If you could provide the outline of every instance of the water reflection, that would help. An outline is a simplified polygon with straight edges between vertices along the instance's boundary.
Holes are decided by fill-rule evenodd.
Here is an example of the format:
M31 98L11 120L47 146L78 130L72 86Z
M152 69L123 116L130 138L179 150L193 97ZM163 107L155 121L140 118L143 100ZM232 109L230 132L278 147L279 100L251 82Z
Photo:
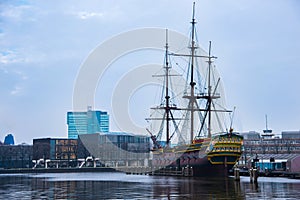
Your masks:
M36 191L32 195L31 199L40 199L46 196L51 199L112 199L122 199L127 196L127 192L129 194L128 198L134 197L142 197L142 195L134 195L131 190L136 185L132 183L118 182L109 182L103 181L105 182L95 181L49 181L51 182L46 181L46 184L40 186L38 181L32 187L33 191Z
M228 199L244 199L239 186L236 186L237 183L231 178L214 179L204 178L189 178L191 179L184 178L173 180L175 179L167 179L158 181L153 186L153 198L159 198L166 197L170 199L179 199L183 198L192 199L221 199L219 198Z
M266 199L264 198L271 199L299 199L300 197L300 180L281 178L268 177L268 178L264 177L260 177L258 180L258 184L252 184L244 180L247 179L247 181L249 177L244 177L244 178L243 182L239 185L241 185L241 190L244 191L246 200L247 199Z
M120 173L81 173L79 174L48 174L26 175L0 175L0 199L268 199L272 198L283 199L298 199L300 196L300 180L260 178L257 185L250 183L249 177L242 177L241 182L235 182L231 177L218 179L214 178L191 178L169 177L146 176L138 175L128 175Z

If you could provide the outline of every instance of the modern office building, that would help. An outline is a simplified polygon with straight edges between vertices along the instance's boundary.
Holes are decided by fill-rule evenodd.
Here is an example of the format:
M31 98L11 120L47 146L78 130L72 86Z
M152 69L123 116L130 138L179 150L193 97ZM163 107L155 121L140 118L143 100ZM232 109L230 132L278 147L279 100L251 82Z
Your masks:
M14 138L12 134L7 134L4 140L4 144L9 145L14 145Z
M47 163L48 161L49 168L51 164L55 166L56 167L65 167L76 166L77 164L77 139L68 139L46 138L42 138L40 139L34 139L33 142L33 159L36 164L37 162L42 161L44 165L46 161Z
M283 131L282 134L282 139L300 139L300 131Z
M91 134L99 132L109 132L109 116L107 112L99 111L92 110L90 106L86 112L68 112L67 115L68 135L68 139L77 139L78 135L85 134Z
M32 156L33 152L32 145L23 144L19 145L7 145L4 144L0 145L0 168L8 169L9 168L31 168L33 165L32 160Z
M90 156L95 158L99 160L101 164L107 166L111 167L132 166L149 166L150 146L150 137L121 132L110 132L106 133L85 134L79 135L78 142L78 158L83 159Z
M244 140L259 140L261 138L260 133L259 133L255 131L251 131L247 132L244 132L240 133L244 138Z

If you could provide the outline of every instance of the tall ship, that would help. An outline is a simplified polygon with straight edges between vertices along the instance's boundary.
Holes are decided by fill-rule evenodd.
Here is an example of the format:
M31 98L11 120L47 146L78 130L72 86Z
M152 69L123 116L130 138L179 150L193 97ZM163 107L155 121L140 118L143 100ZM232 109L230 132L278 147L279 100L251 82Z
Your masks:
M196 35L195 4L194 2L191 26L191 30L188 45L187 53L169 52L168 33L166 29L166 40L164 62L161 74L153 75L162 79L162 87L160 103L152 108L150 116L147 120L151 123L147 129L151 137L153 143L152 154L152 167L157 174L168 172L185 176L215 176L226 175L228 171L237 163L242 153L243 143L243 137L232 130L232 124L233 112L225 108L222 85L220 77L216 70L214 62L216 57L211 54L211 42L209 42L209 47L208 52L203 51L198 44ZM184 81L177 81L183 78L175 78L180 73L175 73L172 64L174 58L180 58L186 61L186 67L182 67L185 75ZM184 86L180 87L178 85L184 82Z

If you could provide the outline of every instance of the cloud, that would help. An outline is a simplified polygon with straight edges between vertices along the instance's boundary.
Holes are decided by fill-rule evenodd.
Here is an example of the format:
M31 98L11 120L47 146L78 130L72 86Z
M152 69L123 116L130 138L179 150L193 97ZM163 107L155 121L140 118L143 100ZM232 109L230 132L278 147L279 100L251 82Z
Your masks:
M73 13L74 15L83 20L85 20L91 18L102 18L106 15L102 12L92 12L84 11L80 11L76 13Z
M23 88L19 86L15 86L13 90L10 91L10 94L15 96L16 95L20 95L22 91Z
M89 4L86 4L86 3L74 6L66 6L64 10L60 11L66 15L76 16L75 17L76 19L83 20L100 20L104 21L104 19L106 23L110 23L108 22L115 19L121 20L124 16L123 12L125 8L120 6L121 5L113 5L102 2L96 1Z
M29 5L17 5L19 6L13 5L4 5L1 10L2 10L0 13L0 17L4 18L5 19L19 21L30 20L34 20L31 16L30 18L30 13L34 12L32 11L33 7Z
M22 58L18 57L17 52L13 50L5 50L7 51L0 52L0 63L4 64L8 64L20 62L25 61Z
M23 72L19 70L15 70L14 72L21 77L22 80L27 80L28 78L28 76Z
M0 50L0 64L5 65L16 64L21 63L19 64L37 63L45 60L45 53L42 52L37 50L38 49L26 48L19 48L15 49L11 48L3 51L1 52Z

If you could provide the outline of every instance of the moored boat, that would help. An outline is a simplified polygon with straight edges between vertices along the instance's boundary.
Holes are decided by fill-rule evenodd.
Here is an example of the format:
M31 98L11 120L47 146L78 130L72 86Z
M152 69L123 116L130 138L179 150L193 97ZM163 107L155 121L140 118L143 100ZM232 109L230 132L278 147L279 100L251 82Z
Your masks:
M151 136L153 143L153 150L152 167L158 172L169 168L170 174L175 173L182 172L181 175L188 176L215 176L226 175L229 169L233 167L239 159L242 153L243 137L233 130L230 125L229 129L223 126L225 113L231 113L231 111L223 108L225 107L219 102L222 102L220 77L216 76L217 72L213 63L216 57L211 55L211 41L209 44L209 52L201 51L196 41L195 18L195 4L193 5L193 11L191 36L189 46L190 51L189 54L180 54L170 53L168 49L168 34L166 34L165 59L164 66L162 100L159 105L152 110L160 110L161 117L150 118L147 120L158 120L162 123L156 131L147 129ZM186 71L187 79L187 83L184 91L181 97L185 99L186 105L177 106L174 99L180 95L173 93L171 78L171 72L172 68L170 58L171 57L185 57L189 59L188 66ZM205 70L197 68L197 63L206 63ZM199 71L207 71L202 75ZM176 115L175 112L181 112Z

